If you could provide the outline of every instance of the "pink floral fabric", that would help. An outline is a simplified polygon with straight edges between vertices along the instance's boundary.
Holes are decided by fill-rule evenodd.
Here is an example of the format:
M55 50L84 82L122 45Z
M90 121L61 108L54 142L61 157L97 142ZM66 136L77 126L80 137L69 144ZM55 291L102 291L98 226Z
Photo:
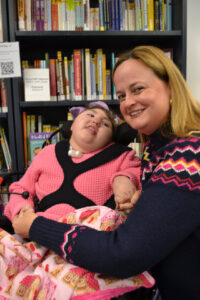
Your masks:
M155 282L151 275L147 271L136 276L123 280L101 275L97 273L93 273L69 263L64 260L52 251L33 242L21 242L15 237L0 228L0 300L18 300L22 299L29 300L66 300L70 299L75 300L97 299L108 300L141 287L151 288ZM113 210L103 206L94 206L74 210L60 221L75 224L79 224L89 226L96 229L109 231L115 229L124 220L124 215L117 213Z

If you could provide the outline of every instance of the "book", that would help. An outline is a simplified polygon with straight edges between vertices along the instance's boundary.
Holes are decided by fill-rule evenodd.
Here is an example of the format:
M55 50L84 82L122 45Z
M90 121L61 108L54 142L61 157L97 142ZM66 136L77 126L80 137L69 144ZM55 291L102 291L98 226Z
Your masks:
M58 94L58 101L66 100L65 99L65 90L64 73L64 68L62 56L62 52L61 51L57 51L57 78Z
M31 0L25 0L25 25L26 31L31 31L32 28L31 23Z
M18 0L17 3L18 20L18 28L20 31L24 31L25 29L25 0Z
M7 170L12 170L12 161L10 152L7 139L5 132L3 127L0 127L0 139L1 145L3 152L6 164Z
M0 42L3 42L3 30L2 17L2 13L1 4L2 6L1 0L0 1Z
M75 49L73 50L74 62L74 74L75 92L75 100L82 100L82 79L81 75L82 71L81 64L81 50L79 49Z
M32 163L33 158L39 153L42 148L43 145L45 141L49 138L52 133L51 131L49 132L40 132L30 133L29 137L30 149L30 160ZM57 142L56 137L57 136L54 136L51 141L52 144L55 144Z
M57 0L52 0L51 5L51 17L52 31L57 31L58 29L58 5Z
M69 76L68 63L68 59L66 55L64 58L64 76L65 88L65 92L66 100L70 100L70 96L69 83Z
M148 16L148 30L149 30L153 31L154 29L154 0L147 0L147 4Z
M56 78L56 60L54 59L49 59L49 67L50 83L50 97L51 101L56 101L57 99L57 95Z
M91 89L91 76L90 59L90 50L91 49L87 48L85 50L85 75L86 81L85 79L86 87L86 100L92 100Z
M49 69L47 68L25 68L24 71L24 85L25 101L50 101L50 82Z
M8 111L7 95L6 87L5 85L5 81L4 79L0 79L0 85L1 101L1 109L3 113L7 113Z
M23 130L23 138L24 154L24 160L25 168L27 168L27 131L26 122L27 118L26 113L24 110L22 113Z

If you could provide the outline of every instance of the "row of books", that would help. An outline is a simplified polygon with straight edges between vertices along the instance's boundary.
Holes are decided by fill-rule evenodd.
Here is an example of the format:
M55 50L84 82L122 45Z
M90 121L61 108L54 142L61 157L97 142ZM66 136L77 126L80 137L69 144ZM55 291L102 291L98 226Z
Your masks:
M12 161L10 152L7 137L5 131L3 127L0 127L0 170L12 170Z
M111 52L111 58L110 62L111 66L107 67L107 58L102 49L98 49L93 53L91 53L89 48L85 49L74 49L68 60L67 56L63 56L61 51L57 51L57 58L49 58L48 53L45 54L45 60L40 61L36 60L32 63L27 61L22 61L25 96L25 101L50 100L56 101L69 100L107 100L116 99L115 91L111 79L111 73L116 60L115 54ZM51 90L48 93L48 83ZM41 77L41 81L37 79ZM42 84L43 86L43 94L42 91ZM48 75L49 77L49 84L48 81ZM38 88L36 89L37 84L38 84Z
M0 79L0 112L7 113L8 111L7 96L6 88L5 84L5 80L4 79Z
M98 30L102 31L107 30L172 30L172 0L18 0L18 24L19 30L36 31L51 31L64 30L68 31L75 30Z
M63 125L63 122L59 121L57 125L45 124L45 122L43 122L43 117L42 115L34 114L28 114L28 113L24 111L23 114L23 120L24 142L25 165L25 167L29 166L33 159L36 154L42 149L45 142L52 134L57 132L59 128ZM63 138L62 137L59 132L53 136L50 143L54 144L61 140ZM71 118L70 113L68 117L67 112L66 113L66 121Z
M62 101L69 100L73 101L88 100L117 100L115 88L112 81L112 71L116 62L117 57L113 51L111 54L105 54L102 49L98 49L91 54L91 49L87 48L85 49L74 49L69 57L65 55L63 56L61 51L57 51L57 58L49 58L49 53L44 53L45 60L35 60L32 62L23 60L22 65L25 97L25 101ZM164 49L165 53L171 58L173 57L173 49Z

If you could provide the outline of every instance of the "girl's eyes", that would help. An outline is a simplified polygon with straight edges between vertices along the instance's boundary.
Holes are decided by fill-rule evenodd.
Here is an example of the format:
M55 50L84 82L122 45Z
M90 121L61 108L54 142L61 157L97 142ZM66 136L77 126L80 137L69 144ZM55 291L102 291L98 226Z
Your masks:
M94 117L94 114L90 113L87 113L87 116L92 117Z

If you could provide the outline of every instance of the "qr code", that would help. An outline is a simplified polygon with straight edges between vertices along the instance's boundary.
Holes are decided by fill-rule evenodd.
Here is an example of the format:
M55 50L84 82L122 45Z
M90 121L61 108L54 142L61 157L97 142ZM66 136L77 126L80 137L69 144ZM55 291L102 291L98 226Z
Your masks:
M12 75L14 72L14 65L12 61L10 62L1 62L0 64L1 70L1 74L4 75Z

